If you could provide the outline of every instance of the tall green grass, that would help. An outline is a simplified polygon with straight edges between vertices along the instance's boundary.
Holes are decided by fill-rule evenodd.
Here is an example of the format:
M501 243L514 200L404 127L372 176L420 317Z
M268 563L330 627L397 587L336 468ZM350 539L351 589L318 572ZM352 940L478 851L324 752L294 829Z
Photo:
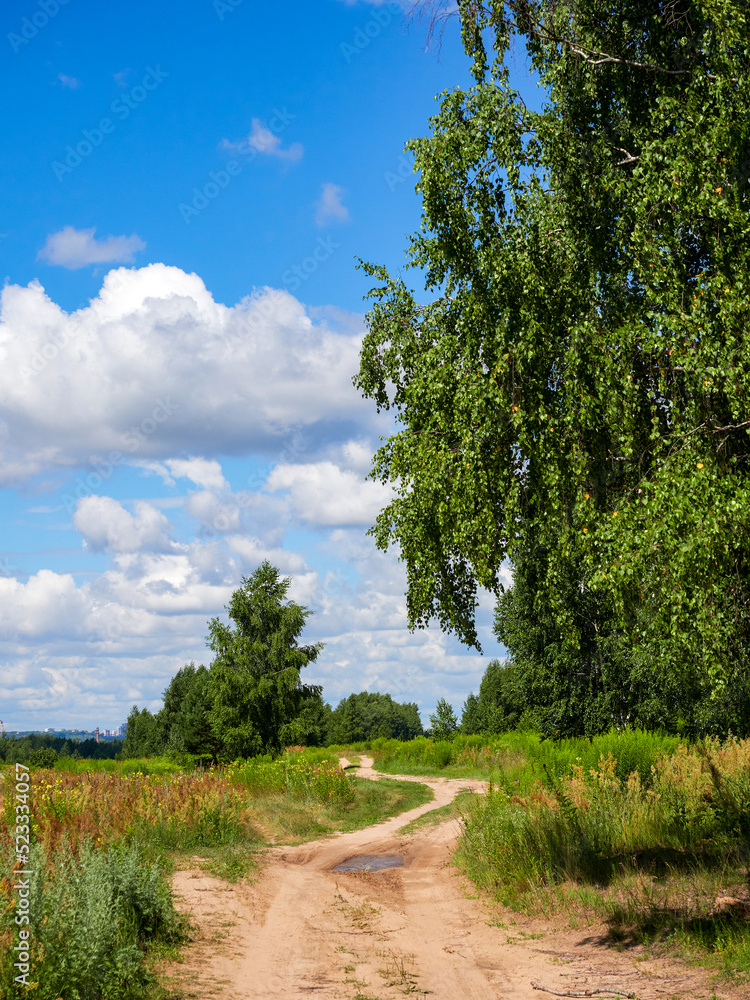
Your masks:
M528 900L549 902L565 885L595 887L614 936L630 935L645 940L666 933L687 936L697 950L721 952L725 966L750 959L750 933L742 905L738 912L717 912L715 899L722 895L746 895L747 863L750 856L750 740L709 740L691 747L679 742L671 755L665 753L665 740L639 737L624 745L636 748L627 765L633 768L625 778L626 767L609 752L593 766L585 766L585 745L567 768L563 757L545 759L543 748L536 760L544 765L524 788L503 776L484 797L473 797L464 813L464 829L456 859L472 880L507 905L527 907ZM641 774L649 759L653 760L645 781Z
M650 782L651 768L661 757L674 753L681 740L677 737L662 733L651 733L636 729L612 730L608 733L590 738L554 740L544 739L532 732L511 732L492 737L458 735L451 741L434 741L425 737L418 737L408 742L393 740L375 740L372 744L376 767L382 772L393 774L404 773L420 775L443 774L454 776L482 776L488 778L503 775L505 780L512 779L524 787L538 780L549 787L579 764L587 770L597 765L600 758L611 754L616 763L616 774L624 781L632 771L638 771L644 784Z
M70 757L60 757L55 761L53 766L54 770L69 774L102 773L122 775L153 775L168 776L183 772L186 768L181 766L166 758L154 758L147 760L130 759L121 761L107 759L101 760L75 759Z
M28 867L31 871L30 926L30 988L15 982L13 947L17 940L12 883L5 877L0 885L6 904L0 910L0 996L33 998L37 1000L98 1000L140 1000L154 981L143 962L146 952L155 946L176 944L185 937L185 924L175 911L161 864L146 862L137 844L97 850L89 840L76 853L66 842L50 857L38 843L32 847Z
M267 755L236 762L224 772L229 781L253 793L274 791L287 793L297 799L336 803L342 806L354 802L354 785L342 768L336 755L325 748L289 748L281 758L274 759Z
M520 886L564 880L604 881L625 862L643 866L660 856L687 864L696 860L726 859L732 852L738 859L747 853L750 813L750 741L729 740L722 744L714 739L692 749L680 744L673 755L657 758L645 783L638 768L622 781L619 763L610 753L590 769L577 762L561 778L545 778L520 797L506 781L491 787L487 796L473 801L468 814L460 853L475 880L490 885Z

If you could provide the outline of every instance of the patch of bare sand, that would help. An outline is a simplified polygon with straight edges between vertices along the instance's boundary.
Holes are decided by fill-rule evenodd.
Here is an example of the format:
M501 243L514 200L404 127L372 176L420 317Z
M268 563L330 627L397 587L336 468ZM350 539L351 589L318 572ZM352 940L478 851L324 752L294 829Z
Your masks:
M511 917L517 923L499 927L497 909L479 900L449 862L461 827L452 819L405 837L397 831L412 819L451 801L462 788L483 791L482 781L411 778L433 787L435 800L376 826L295 847L272 848L265 856L257 883L231 885L197 870L177 871L173 882L178 904L197 928L195 939L184 951L182 963L167 970L169 981L187 997L235 1000L316 997L326 1000L383 1000L408 994L433 996L438 1000L537 1000L553 994L535 989L532 982L563 995L610 988L634 994L639 1000L744 1000L750 993L711 987L707 973L666 959L645 961L641 949L619 952L606 945L603 927L560 931L552 921ZM331 868L357 854L397 854L403 858L403 867L374 872L334 873ZM359 774L378 780L370 759L363 758Z

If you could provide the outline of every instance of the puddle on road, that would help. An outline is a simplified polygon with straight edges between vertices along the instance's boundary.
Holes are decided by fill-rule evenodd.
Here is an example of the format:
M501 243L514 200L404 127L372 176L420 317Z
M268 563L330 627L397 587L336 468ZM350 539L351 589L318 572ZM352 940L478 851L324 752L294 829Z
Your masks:
M333 872L379 871L390 868L403 867L403 858L396 855L357 855L343 862L332 869Z

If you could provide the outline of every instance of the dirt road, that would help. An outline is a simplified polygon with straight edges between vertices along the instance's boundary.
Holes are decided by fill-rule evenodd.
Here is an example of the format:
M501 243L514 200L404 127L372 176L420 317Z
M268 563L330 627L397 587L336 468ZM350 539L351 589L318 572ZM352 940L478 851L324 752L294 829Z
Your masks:
M502 916L479 901L449 861L460 827L453 819L406 836L398 830L423 813L450 802L461 789L483 790L481 781L418 778L434 790L435 800L376 826L295 847L270 848L257 883L233 885L210 877L198 869L177 872L173 884L179 906L199 929L194 941L184 952L184 962L168 972L187 998L235 1000L318 997L322 1000L383 1000L408 994L429 995L439 1000L537 1000L555 995L538 987L566 996L611 988L599 997L632 994L641 1000L683 998L735 1000L748 994L709 987L704 973L679 965L644 961L636 952L618 953L604 946L600 928L558 931L551 923ZM335 874L331 869L355 855L394 855L403 859L403 867ZM362 757L361 776L377 779L370 760Z

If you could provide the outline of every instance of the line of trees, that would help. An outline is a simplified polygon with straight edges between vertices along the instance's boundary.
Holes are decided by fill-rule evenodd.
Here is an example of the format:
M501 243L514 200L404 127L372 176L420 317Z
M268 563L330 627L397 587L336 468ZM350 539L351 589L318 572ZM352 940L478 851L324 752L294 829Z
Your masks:
M98 742L94 739L79 740L39 733L32 733L22 737L9 737L4 734L0 737L0 761L7 764L22 763L33 763L39 766L52 766L59 757L71 757L75 759L113 759L119 755L123 748L123 741L115 740Z
M461 728L464 733L491 734L519 728L531 729L551 738L598 734L626 724L652 730L661 728L693 737L705 735L750 735L750 682L747 669L737 669L733 685L712 691L695 673L679 674L672 669L668 657L659 655L658 643L637 644L622 626L606 594L581 588L579 573L559 574L558 609L562 607L578 637L576 646L569 644L553 609L536 601L539 576L545 572L544 553L537 549L525 554L515 565L514 585L498 599L493 631L511 654L505 663L492 659L485 672L477 695L470 693L462 709Z
M477 694L469 694L459 722L446 699L440 699L430 720L432 736L448 740L454 733L493 734L524 727L553 738L595 734L626 725L697 735L750 732L750 687L738 671L737 683L717 694L694 678L691 684L670 669L669 660L632 643L606 593L580 587L580 568L570 561L566 573L558 572L557 608L539 603L540 580L548 572L546 551L540 546L518 551L513 584L498 600L493 631L510 653L507 662L490 661ZM210 667L190 663L177 672L165 690L163 708L155 714L134 705L129 717L122 756L134 758L165 754L179 760L190 754L216 762L281 751L284 746L345 744L382 737L408 740L424 733L416 703L398 703L388 694L361 692L344 699L333 709L323 701L321 687L301 681L301 671L318 657L322 645L299 641L310 611L286 598L290 581L266 561L234 593L228 607L229 623L211 620L207 642L215 655ZM574 645L567 641L558 618L561 607L579 640Z

